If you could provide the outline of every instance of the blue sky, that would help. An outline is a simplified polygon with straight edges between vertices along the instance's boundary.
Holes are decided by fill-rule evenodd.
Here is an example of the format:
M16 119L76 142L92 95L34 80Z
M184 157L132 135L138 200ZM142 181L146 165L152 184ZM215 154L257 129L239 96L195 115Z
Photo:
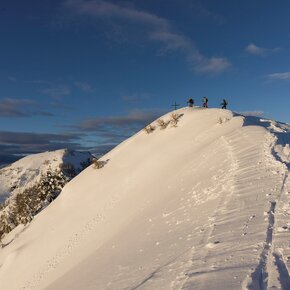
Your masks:
M289 106L290 70L290 2L285 0L220 1L212 0L140 0L136 1L106 0L32 0L28 1L2 0L0 4L0 34L1 38L0 69L0 164L12 161L22 155L68 147L73 149L90 150L96 153L105 152L158 116L172 109L172 105L175 101L185 107L187 98L193 97L197 105L201 104L202 95L208 97L210 107L218 107L223 97L229 101L229 108L235 111L264 116L284 122L290 122Z

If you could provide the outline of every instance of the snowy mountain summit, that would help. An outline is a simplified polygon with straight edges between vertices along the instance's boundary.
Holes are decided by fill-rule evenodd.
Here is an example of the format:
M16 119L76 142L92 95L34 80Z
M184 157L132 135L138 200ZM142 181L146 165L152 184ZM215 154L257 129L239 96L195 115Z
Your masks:
M0 290L39 289L53 290L58 289L82 290L91 289L203 289L290 289L289 271L290 267L290 180L289 176L290 160L290 126L269 120L238 115L227 110L191 108L183 108L162 117L119 145L100 160L101 167L90 166L66 185L58 198L39 214L24 228L18 227L5 237L0 253Z

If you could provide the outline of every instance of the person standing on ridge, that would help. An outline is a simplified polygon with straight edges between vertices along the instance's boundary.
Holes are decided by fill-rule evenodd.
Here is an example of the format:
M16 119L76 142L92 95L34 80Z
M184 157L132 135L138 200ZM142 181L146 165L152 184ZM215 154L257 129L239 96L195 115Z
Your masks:
M221 106L222 109L227 109L228 102L227 102L224 98L221 104L222 108Z
M204 108L208 108L208 101L207 97L203 97L203 106Z
M193 107L194 103L194 102L193 98L190 98L187 102L189 107Z

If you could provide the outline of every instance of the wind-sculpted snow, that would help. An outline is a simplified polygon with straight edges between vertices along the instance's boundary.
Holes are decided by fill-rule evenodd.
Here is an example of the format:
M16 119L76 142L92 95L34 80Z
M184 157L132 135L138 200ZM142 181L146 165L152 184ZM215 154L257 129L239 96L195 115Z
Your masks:
M290 248L289 244L290 230L289 126L275 121L237 115L227 110L191 108L183 108L174 112L180 116L175 126L171 124L171 112L161 118L168 125L161 129L156 122L151 123L153 130L143 130L119 145L100 160L105 165L97 169L91 166L67 184L58 199L37 216L29 226L11 233L9 244L0 250L0 289L71 289L195 289L289 289Z

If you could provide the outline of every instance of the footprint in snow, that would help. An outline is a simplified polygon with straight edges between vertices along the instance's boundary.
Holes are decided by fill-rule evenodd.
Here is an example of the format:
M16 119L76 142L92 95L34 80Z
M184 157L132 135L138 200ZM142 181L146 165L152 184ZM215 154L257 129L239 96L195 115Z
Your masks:
M213 248L217 246L218 243L219 245L220 241L214 241L213 243L209 243L205 246L208 248Z
M288 226L281 226L283 227L278 227L277 231L280 232L289 231L290 230Z

